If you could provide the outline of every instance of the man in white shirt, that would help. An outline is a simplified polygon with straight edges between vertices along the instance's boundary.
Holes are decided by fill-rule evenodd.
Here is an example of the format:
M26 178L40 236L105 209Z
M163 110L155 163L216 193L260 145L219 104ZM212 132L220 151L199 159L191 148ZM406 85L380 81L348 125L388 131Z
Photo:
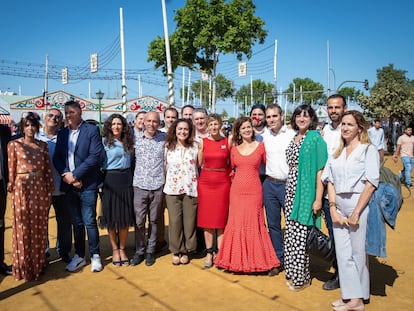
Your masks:
M167 133L170 127L178 118L178 111L174 108L172 107L168 107L164 112L164 127L160 128L160 131Z
M327 102L327 109L330 122L324 126L321 134L326 142L328 151L328 155L331 156L336 151L340 144L341 136L341 121L343 115L347 109L346 100L342 95L338 94L334 94L329 96ZM333 290L339 288L339 277L337 271L337 263L335 258L333 265L335 272L331 279L323 284L323 290ZM326 225L328 229L330 237L334 238L333 237L333 230L332 221L330 213L329 203L326 195L322 206L324 211Z
M268 228L271 240L277 256L281 263L280 267L274 268L269 272L269 276L273 276L277 275L283 270L284 262L284 247L281 223L281 212L285 207L285 185L288 174L288 166L286 158L286 150L289 144L295 135L295 131L289 128L283 124L284 117L283 112L280 106L276 104L269 104L265 111L268 130L263 133L263 140L266 151L266 177L263 183L263 195L266 213Z
M193 139L197 142L201 141L203 138L207 137L209 133L208 132L207 125L206 120L207 122L207 112L205 108L195 108L193 112L192 117L193 124L196 130L195 135L195 139Z
M375 146L376 146L380 156L380 162L381 164L384 160L384 132L382 128L381 127L381 123L379 119L375 119L373 125L370 129L369 127L368 133L371 143Z

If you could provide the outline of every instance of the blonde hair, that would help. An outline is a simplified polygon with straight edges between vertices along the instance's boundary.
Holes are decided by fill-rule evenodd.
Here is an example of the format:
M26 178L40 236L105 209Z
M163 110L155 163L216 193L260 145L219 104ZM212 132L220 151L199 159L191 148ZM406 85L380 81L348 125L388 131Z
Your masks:
M367 123L361 112L354 110L350 110L346 112L345 112L342 118L345 116L350 115L355 119L357 125L359 130L358 137L359 142L363 144L369 144L371 143L368 135L367 127L368 129ZM341 137L340 144L338 148L334 153L333 156L334 158L338 158L342 152L346 145L345 140Z

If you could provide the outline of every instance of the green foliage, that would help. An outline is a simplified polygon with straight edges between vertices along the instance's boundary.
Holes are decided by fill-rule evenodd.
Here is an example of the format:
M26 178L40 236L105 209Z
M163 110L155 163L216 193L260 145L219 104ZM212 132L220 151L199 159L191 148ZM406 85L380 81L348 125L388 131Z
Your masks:
M372 116L379 117L388 117L392 120L394 119L403 120L407 118L412 119L414 111L414 83L406 77L406 71L394 69L393 63L389 65L377 70L377 81L371 89L371 96L360 95L358 99L362 102L362 106L366 113Z
M272 103L274 100L274 95L273 97L272 92L274 85L258 79L259 80L253 80L253 104L265 103L266 104ZM243 111L246 109L246 104L250 106L251 100L251 83L241 86L236 93L236 99Z
M363 95L363 92L359 91L361 90L356 90L355 87L343 87L337 91L337 93L343 96L348 100L357 100L358 96Z
M289 84L289 88L283 93L288 93L288 101L296 103L300 101L301 96L300 91L301 86L302 88L302 104L314 104L320 102L325 102L324 89L322 83L316 82L309 78L295 78L292 83ZM295 89L295 95L294 92L294 87Z
M192 69L201 70L212 75L214 81L216 74L216 67L220 54L235 54L240 61L243 55L250 59L252 52L252 47L257 43L263 44L268 32L263 28L265 24L260 18L254 15L256 8L252 0L187 0L184 7L177 10L174 19L177 24L176 29L170 36L171 63L173 71L179 66L184 66ZM148 61L154 61L156 68L162 67L163 74L167 73L166 57L164 40L159 36L150 43L148 50Z

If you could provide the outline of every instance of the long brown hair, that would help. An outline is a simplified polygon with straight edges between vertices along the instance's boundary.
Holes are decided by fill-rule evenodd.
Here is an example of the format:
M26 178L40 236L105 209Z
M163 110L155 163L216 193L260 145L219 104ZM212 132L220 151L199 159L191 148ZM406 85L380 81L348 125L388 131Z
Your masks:
M175 149L177 145L178 140L177 142L176 129L178 124L183 122L187 124L189 129L189 137L184 141L184 145L185 147L189 147L193 145L194 141L193 136L194 138L194 130L192 122L188 119L180 118L173 122L169 129L168 130L165 143L166 148L170 151L174 150Z
M123 144L124 149L127 153L128 152L132 151L133 147L133 138L132 133L126 119L121 115L119 114L113 114L108 117L108 118L104 123L103 130L104 144L110 147L114 146L114 141L115 139L111 128L112 126L112 121L115 119L120 119L122 123L122 126L121 141Z

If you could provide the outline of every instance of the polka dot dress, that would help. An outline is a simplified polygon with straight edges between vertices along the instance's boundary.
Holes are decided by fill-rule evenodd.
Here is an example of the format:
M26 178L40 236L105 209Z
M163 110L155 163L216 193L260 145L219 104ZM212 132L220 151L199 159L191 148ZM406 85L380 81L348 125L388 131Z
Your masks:
M292 280L294 286L300 286L310 281L309 256L306 252L306 240L308 233L308 227L301 224L296 221L289 220L292 211L295 193L297 183L298 169L299 151L304 139L303 137L297 144L292 140L286 151L287 160L289 167L288 179L286 185L285 209L286 217L285 246L285 260L286 278Z
M48 211L51 201L51 195L53 191L53 183L48 152L46 143L38 141L29 145L25 144L23 138L20 138L10 142L8 146L9 168L9 189L11 189L13 214L12 231L13 260L12 265L14 278L17 280L23 279L28 280L37 280L46 266L46 256L45 254L48 219Z

